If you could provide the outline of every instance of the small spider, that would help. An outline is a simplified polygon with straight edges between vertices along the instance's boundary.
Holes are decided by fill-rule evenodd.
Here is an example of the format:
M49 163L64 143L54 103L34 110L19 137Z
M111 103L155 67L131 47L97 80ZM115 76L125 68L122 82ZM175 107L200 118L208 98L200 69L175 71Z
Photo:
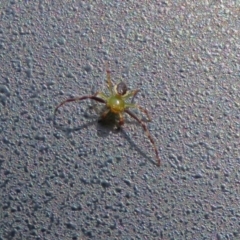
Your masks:
M145 113L149 121L151 121L150 117L147 110L136 104L132 102L126 102L131 96L133 101L133 99L140 90L139 89L133 90L128 90L126 85L123 81L114 86L112 83L110 75L110 70L107 70L107 85L110 95L106 95L102 92L97 92L93 95L71 98L67 99L59 104L55 109L54 114L55 115L58 108L65 104L65 103L79 101L87 99L91 99L106 105L106 109L101 116L101 120L105 118L109 113L113 113L119 117L118 128L120 128L124 123L124 119L123 114L126 113L137 121L141 125L147 136L152 144L156 154L157 166L160 166L160 159L157 148L153 139L145 123L141 120L133 113L128 109L133 108L138 108L141 112Z

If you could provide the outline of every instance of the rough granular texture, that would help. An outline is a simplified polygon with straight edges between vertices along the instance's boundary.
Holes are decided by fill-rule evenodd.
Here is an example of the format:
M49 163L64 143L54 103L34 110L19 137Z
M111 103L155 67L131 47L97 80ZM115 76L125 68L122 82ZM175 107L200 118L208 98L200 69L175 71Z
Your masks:
M0 240L34 239L59 240L102 239L183 239L187 240L198 239L240 239L239 209L240 157L240 105L239 62L240 56L239 33L239 1L72 1L28 1L2 0L0 4L0 57L1 61L0 84ZM142 89L134 101L147 108L151 114L153 120L147 124L159 150L162 163L159 169L155 164L155 154L141 127L133 119L127 118L122 130L117 132L113 124L98 124L102 105L89 101L64 105L57 113L54 125L53 112L58 103L69 97L87 95L103 89L106 85L106 61L110 66L113 83L124 80L131 89ZM142 112L136 112L140 117Z

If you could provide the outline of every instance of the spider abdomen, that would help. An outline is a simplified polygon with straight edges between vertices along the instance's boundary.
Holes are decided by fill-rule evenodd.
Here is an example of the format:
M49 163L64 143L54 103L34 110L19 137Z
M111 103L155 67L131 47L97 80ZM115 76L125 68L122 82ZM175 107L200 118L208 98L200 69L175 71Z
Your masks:
M120 113L124 111L125 107L125 103L123 99L119 96L115 95L116 96L112 96L108 99L107 103L107 107L111 110L110 111L117 114L118 113Z

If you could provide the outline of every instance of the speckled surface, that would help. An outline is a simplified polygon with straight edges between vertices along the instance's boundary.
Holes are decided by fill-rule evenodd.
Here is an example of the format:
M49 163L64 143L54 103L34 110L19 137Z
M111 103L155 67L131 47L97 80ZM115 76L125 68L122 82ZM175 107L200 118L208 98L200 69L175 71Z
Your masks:
M1 61L0 82L0 177L1 183L0 200L0 240L17 239L156 239L212 239L217 240L240 239L240 97L240 46L239 41L240 21L239 17L240 1L201 1L197 3L189 1L117 1L45 1L4 1L0 2L0 57ZM53 126L53 112L56 105L68 97L90 94L106 85L105 64L109 61L114 83L123 78L130 88L141 88L140 92L135 101L148 109L154 119L148 125L158 147L162 161L161 168L156 167L154 152L142 129L135 121L128 118L122 131L116 132L113 127L97 124L98 115L88 107L93 105L90 101L65 105L56 115L57 126Z

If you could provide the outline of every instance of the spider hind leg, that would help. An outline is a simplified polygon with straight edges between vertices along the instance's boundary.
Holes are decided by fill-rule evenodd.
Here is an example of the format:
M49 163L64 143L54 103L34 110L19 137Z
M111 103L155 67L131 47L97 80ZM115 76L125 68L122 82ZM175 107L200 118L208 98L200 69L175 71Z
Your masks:
M157 162L157 166L160 166L161 162L157 148L153 138L150 133L145 123L141 120L133 113L130 111L126 109L125 112L137 121L142 127L145 133L152 144L155 152Z

